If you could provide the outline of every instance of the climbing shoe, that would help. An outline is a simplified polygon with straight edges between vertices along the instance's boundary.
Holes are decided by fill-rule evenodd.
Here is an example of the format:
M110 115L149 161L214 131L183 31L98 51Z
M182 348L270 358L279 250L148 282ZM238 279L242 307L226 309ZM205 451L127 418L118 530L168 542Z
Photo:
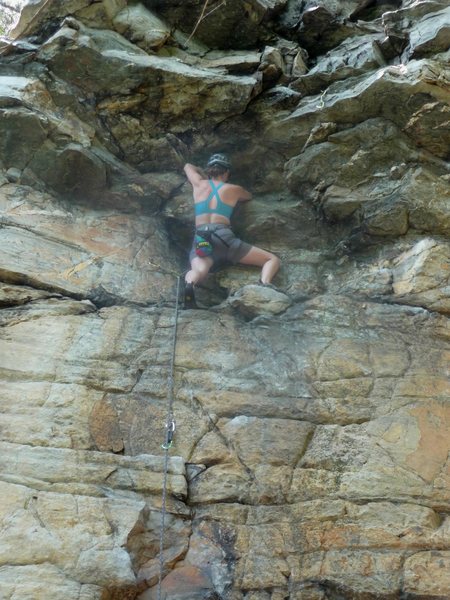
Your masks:
M197 307L194 290L194 285L191 283L185 283L184 292L184 309L196 309Z

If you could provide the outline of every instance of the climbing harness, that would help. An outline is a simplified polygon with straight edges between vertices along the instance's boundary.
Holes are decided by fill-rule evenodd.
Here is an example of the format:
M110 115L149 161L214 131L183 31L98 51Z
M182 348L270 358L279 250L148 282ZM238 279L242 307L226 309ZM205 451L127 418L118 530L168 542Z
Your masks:
M213 254L213 247L210 240L205 235L201 235L197 232L194 239L195 249L195 255L201 258L205 258Z
M169 452L173 444L173 440L176 428L175 418L173 412L174 388L174 377L175 359L177 334L180 288L180 283L181 277L178 275L177 280L176 297L173 330L172 350L168 378L168 407L165 428L165 440L162 446L164 453L164 471L162 495L160 535L159 544L159 574L157 596L157 600L161 600L161 589L164 565L163 554L166 507Z
M203 224L196 228L194 240L194 245L196 256L203 257L212 256L214 248L213 245L213 237L217 238L223 245L228 248L231 246L217 233L222 229L229 229L228 226L220 224Z

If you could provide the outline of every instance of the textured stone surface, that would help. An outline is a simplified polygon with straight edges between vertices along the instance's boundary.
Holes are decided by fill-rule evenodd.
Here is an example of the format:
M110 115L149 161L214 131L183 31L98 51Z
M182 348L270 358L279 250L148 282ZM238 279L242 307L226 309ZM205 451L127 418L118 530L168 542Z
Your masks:
M143 170L160 170L181 166L186 146L175 134L191 129L195 120L199 125L206 120L211 128L223 120L225 115L231 116L244 112L253 94L258 92L259 84L257 77L228 75L209 68L209 61L188 63L176 57L149 54L114 31L90 28L72 18L66 20L61 28L40 47L39 57L55 74L69 85L82 88L84 94L95 97L95 126L105 134L102 124L107 123L108 132L120 146L116 150L132 164ZM39 173L45 168L40 164Z
M412 95L418 107L430 101L430 97L447 103L447 83L449 79L449 70L444 54L439 61L439 54L435 61L424 59L410 62L406 65L389 65L356 80L343 81L331 85L321 99L314 96L304 98L289 115L281 113L281 118L269 126L266 134L280 143L291 144L291 148L299 147L311 126L316 124L320 113L320 120L345 124L356 123L381 115L402 126L411 113L412 103L410 99ZM383 100L388 89L392 102L386 103ZM298 128L293 125L297 122ZM297 137L296 141L291 137Z
M447 595L450 584L448 575L449 571L449 561L450 557L448 552L419 552L407 559L405 567L406 591L419 597L424 595L430 598L443 598Z
M427 15L417 22L411 30L409 34L409 46L407 50L411 57L417 58L421 56L433 54L449 50L450 22L450 9L449 7L441 11Z
M270 314L275 315L284 312L291 304L289 297L277 290L259 285L248 285L237 291L229 300L231 307L238 309L244 316L252 317L264 314Z
M158 7L170 23L179 28L187 35L191 34L195 28L196 39L213 48L246 48L253 47L258 40L264 36L264 21L281 10L287 4L287 0L251 0L245 4L237 0L230 0L226 5L219 3L207 10L203 10L204 3L192 0L181 3L176 0L163 3ZM201 18L206 13L210 13L207 17Z
M432 310L436 310L448 313L450 309L450 248L448 244L442 244L430 239L424 239L418 243L409 251L398 257L393 272L393 291L395 296L404 302L424 306Z
M318 93L334 81L360 75L365 72L370 71L383 65L385 61L376 43L381 40L381 36L377 34L362 37L360 36L345 41L334 50L327 53L324 59L318 61L316 65L293 83L292 87L306 95Z
M161 494L163 459L152 460L148 457L118 457L110 454L2 443L1 484L3 498L1 516L4 527L0 557L2 590L7 598L20 594L43 593L42 579L46 580L48 597L57 598L57 590L67 589L67 598L75 598L86 585L86 598L97 598L102 587L115 588L136 587L132 554L142 543L133 541L139 529L144 530L150 511L152 494ZM169 491L182 497L186 490L182 460L172 459L169 469ZM34 565L44 563L45 567L41 574L32 571ZM21 579L28 572L32 580Z
M33 77L13 76L0 76L0 128L3 132L0 147L0 156L5 166L18 169L18 176L13 179L18 182L29 183L40 188L45 184L58 192L81 197L89 196L94 197L103 191L107 184L107 179L113 168L117 168L113 156L104 148L95 142L95 125L89 117L87 123L80 119L71 107L57 108L50 93L39 79ZM12 129L18 134L12 136L7 133Z
M166 42L170 35L170 28L159 18L146 9L142 4L136 4L125 8L116 15L113 22L115 28L120 33L143 49L148 50L157 49L162 46Z
M5 600L157 600L160 571L163 596L175 600L344 600L449 598L449 359L450 355L449 288L450 179L448 1L252 0L208 3L198 0L155 2L30 0L16 31L23 36L2 46L0 64L0 528L0 586ZM215 272L196 290L201 310L179 311L173 380L171 374L176 278L186 268L193 227L191 190L181 168L186 161L203 166L211 152L228 152L233 162L232 180L252 190L254 199L235 212L233 226L240 238L275 253L283 261L273 289L257 286L259 269L234 265ZM175 436L169 452L163 553L159 556L163 498L165 425L172 382Z
M106 206L93 215L85 205L62 205L50 195L36 192L31 187L11 185L0 188L0 207L3 224L0 234L4 250L1 271L4 280L15 282L32 282L39 287L54 289L80 297L88 297L96 302L109 304L117 297L144 304L172 296L176 263L171 263L166 259L167 241L153 218L146 216L138 206L134 207L135 217L119 215L113 206ZM36 243L40 251L36 255ZM135 276L129 277L134 272Z
M124 8L126 4L126 0L101 0L92 4L89 0L71 0L68 2L64 0L21 0L21 12L20 17L10 35L14 37L37 34L46 22L53 19L60 19L68 14L79 16L89 24L93 24L102 27L106 27L111 25L111 20L120 9Z

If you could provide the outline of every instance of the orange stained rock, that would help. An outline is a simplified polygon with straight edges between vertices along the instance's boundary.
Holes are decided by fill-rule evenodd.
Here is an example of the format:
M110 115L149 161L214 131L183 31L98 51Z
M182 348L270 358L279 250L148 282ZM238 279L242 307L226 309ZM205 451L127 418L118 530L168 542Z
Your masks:
M420 430L420 439L417 449L407 457L406 463L427 481L432 482L442 470L446 468L449 476L448 470L449 466L445 466L450 448L450 405L434 401L429 403L421 405L411 410L411 414L416 417L418 426Z
M162 585L163 597L171 598L172 594L178 593L182 590L185 597L187 598L189 592L195 594L203 590L211 589L212 585L209 579L200 568L189 565L185 565L170 572L167 577L163 580Z

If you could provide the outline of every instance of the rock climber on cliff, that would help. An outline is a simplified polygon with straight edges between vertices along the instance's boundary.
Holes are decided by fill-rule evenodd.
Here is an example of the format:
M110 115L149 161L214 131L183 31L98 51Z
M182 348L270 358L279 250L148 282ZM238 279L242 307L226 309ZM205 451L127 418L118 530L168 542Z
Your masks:
M183 167L186 175L193 188L196 233L189 256L191 268L185 275L185 307L195 307L194 286L206 278L212 266L225 263L252 265L262 267L260 284L269 286L280 266L280 259L273 254L243 241L235 236L230 226L231 215L238 202L248 202L253 195L241 186L229 183L231 163L225 154L214 154L209 158L206 168L206 174L200 168L188 163Z

